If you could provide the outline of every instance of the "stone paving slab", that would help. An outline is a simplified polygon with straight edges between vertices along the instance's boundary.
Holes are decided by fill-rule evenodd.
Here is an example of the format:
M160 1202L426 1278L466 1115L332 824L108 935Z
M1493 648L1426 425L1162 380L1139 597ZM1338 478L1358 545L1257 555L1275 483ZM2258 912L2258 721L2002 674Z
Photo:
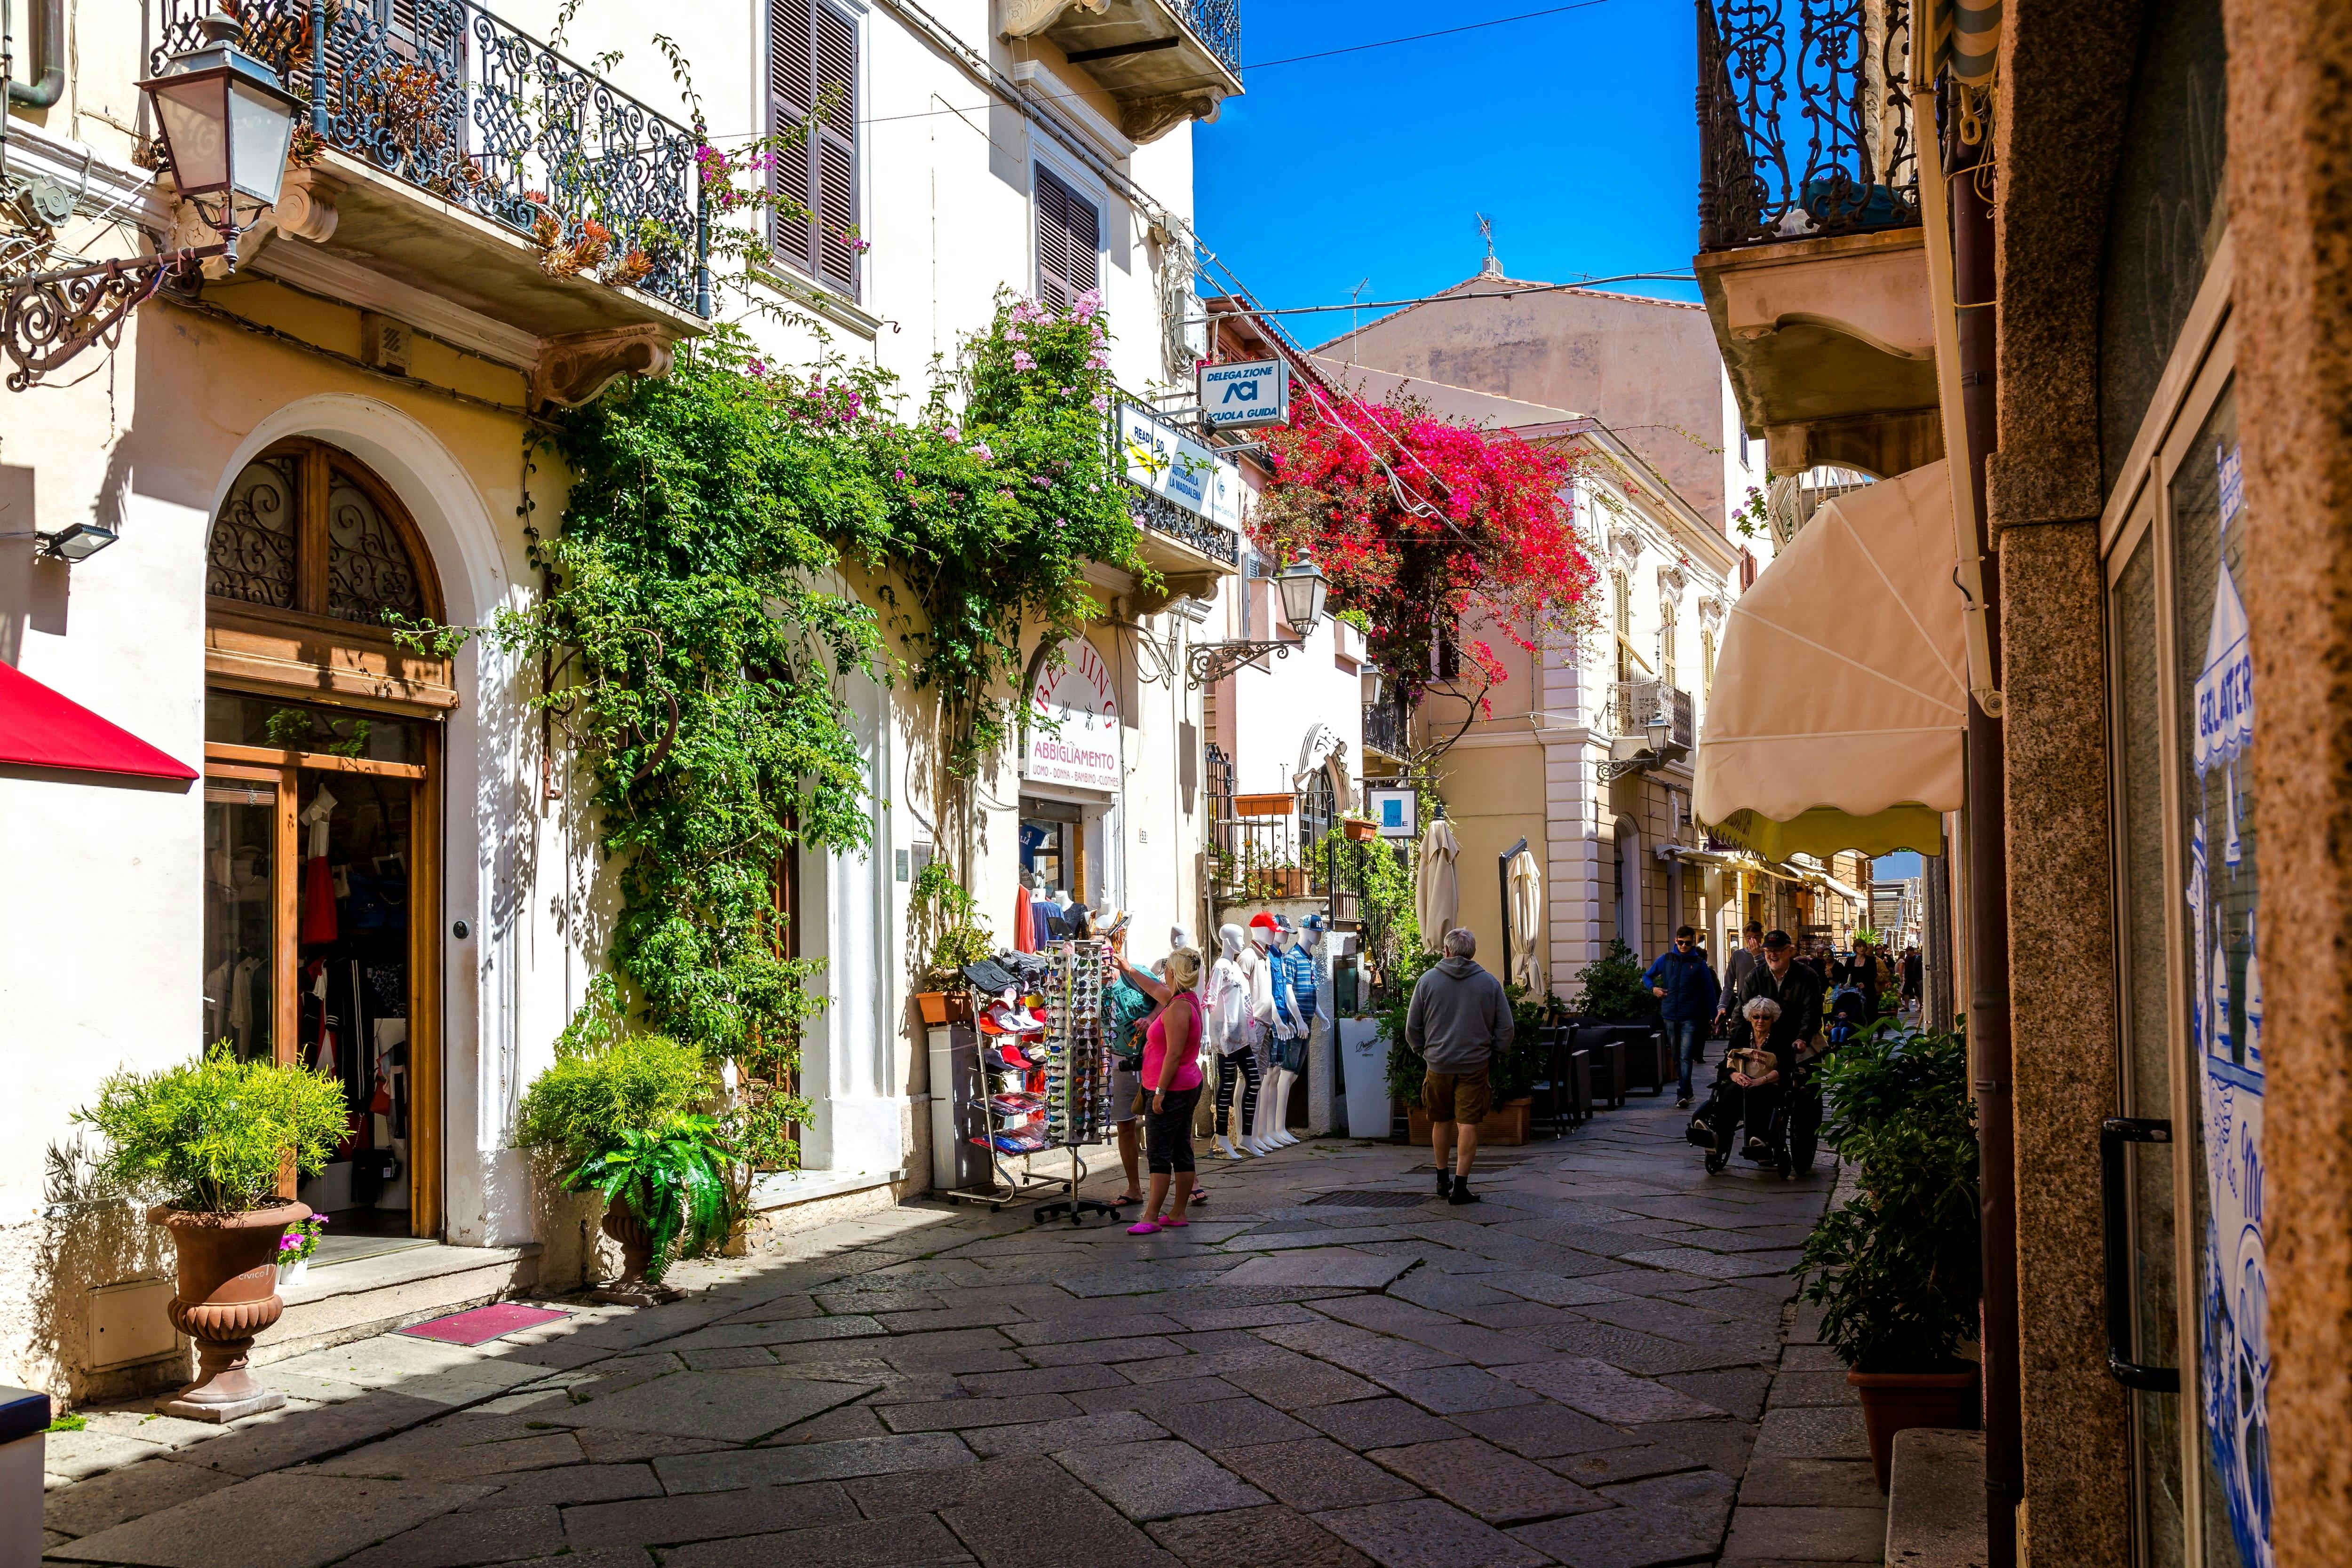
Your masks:
M46 1494L44 1507L44 1527L66 1536L86 1536L237 1484L239 1479L223 1472L152 1458Z
M1589 1490L1523 1458L1470 1437L1451 1441L1376 1450L1366 1457L1430 1492L1495 1524L1511 1524L1610 1507L1610 1503Z
M663 1553L665 1568L923 1568L973 1563L961 1542L939 1521L927 1515L871 1521L690 1544ZM565 1568L578 1560L566 1557Z
M1190 1445L1171 1439L1101 1446L1055 1455L1064 1467L1130 1519L1142 1521L1192 1513L1219 1512L1262 1504L1271 1500Z
M1318 1516L1317 1521L1385 1568L1537 1568L1549 1561L1544 1552L1438 1500L1427 1499L1330 1511Z
M1150 1524L1148 1532L1190 1568L1371 1568L1371 1561L1314 1521L1287 1508L1276 1506L1217 1514L1195 1515Z
M135 1564L149 1568L317 1568L488 1493L484 1487L446 1483L398 1482L280 1474L255 1478L50 1550L50 1555L63 1561Z
M563 1541L576 1548L604 1546L658 1546L852 1521L859 1513L839 1482L822 1482L787 1487L755 1487L729 1491L591 1504L562 1510Z
M922 1433L783 1446L730 1449L658 1458L650 1467L664 1490L674 1496L760 1486L772 1486L911 1471L926 1471L971 1463L976 1456L952 1433Z
M1233 1286L1331 1286L1378 1291L1411 1267L1411 1260L1334 1248L1253 1258L1224 1277Z

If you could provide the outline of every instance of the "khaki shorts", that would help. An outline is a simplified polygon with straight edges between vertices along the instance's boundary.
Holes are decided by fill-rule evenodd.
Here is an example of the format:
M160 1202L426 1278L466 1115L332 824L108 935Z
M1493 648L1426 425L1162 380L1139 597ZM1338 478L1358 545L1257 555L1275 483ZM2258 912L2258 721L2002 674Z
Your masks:
M1431 1121L1469 1124L1482 1121L1493 1105L1488 1066L1482 1066L1474 1072L1457 1074L1428 1071L1422 1089L1422 1103Z

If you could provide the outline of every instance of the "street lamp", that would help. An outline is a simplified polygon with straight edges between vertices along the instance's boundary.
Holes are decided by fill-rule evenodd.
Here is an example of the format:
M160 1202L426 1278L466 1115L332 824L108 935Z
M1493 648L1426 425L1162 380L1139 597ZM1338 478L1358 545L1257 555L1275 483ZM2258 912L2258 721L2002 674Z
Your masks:
M278 200L299 99L287 92L274 71L242 50L240 24L217 11L203 19L203 44L169 60L161 75L137 84L152 99L176 190L220 235L220 244L34 274L5 281L5 304L0 304L0 347L16 366L5 378L10 390L22 392L95 342L114 343L128 315L168 283L190 290L201 280L201 263L219 256L234 267L236 237Z
M1273 578L1285 618L1297 643L1303 643L1320 622L1328 592L1328 579L1311 560L1302 555ZM1187 658L1188 684L1196 688L1212 685L1245 664L1255 664L1267 654L1286 659L1294 643L1290 639L1253 640L1199 643L1190 648Z

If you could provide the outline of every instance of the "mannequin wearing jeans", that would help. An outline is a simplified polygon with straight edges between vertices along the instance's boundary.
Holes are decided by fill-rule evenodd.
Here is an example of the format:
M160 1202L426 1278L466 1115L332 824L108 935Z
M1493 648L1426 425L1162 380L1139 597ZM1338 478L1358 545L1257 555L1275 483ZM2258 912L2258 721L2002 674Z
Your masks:
M1255 1129L1259 1145L1267 1149L1285 1147L1298 1141L1286 1130L1286 1115L1290 1093L1303 1062L1311 1022L1311 998L1302 1000L1295 984L1298 958L1311 964L1311 958L1297 953L1295 932L1277 926L1278 949L1267 955L1274 1009L1271 1023L1275 1061L1267 1092L1261 1095Z
M1213 1149L1226 1159L1242 1158L1245 1152L1229 1130L1236 1082L1242 1082L1241 1125L1246 1132L1256 1111L1262 1077L1249 1045L1249 979L1243 967L1244 934L1240 926L1229 924L1219 929L1220 955L1212 970L1204 1000L1206 1040L1217 1061Z

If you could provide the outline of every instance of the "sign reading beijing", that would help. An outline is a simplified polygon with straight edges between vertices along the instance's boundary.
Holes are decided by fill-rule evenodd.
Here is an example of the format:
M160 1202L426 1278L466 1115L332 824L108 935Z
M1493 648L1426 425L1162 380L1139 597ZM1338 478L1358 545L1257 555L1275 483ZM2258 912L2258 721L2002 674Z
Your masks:
M1060 644L1061 664L1040 669L1033 693L1022 769L1024 779L1116 793L1122 786L1120 723L1113 678L1101 655L1084 639L1072 638Z
M1244 430L1282 423L1288 417L1289 381L1287 361L1278 359L1202 366L1198 373L1203 423L1212 430Z

